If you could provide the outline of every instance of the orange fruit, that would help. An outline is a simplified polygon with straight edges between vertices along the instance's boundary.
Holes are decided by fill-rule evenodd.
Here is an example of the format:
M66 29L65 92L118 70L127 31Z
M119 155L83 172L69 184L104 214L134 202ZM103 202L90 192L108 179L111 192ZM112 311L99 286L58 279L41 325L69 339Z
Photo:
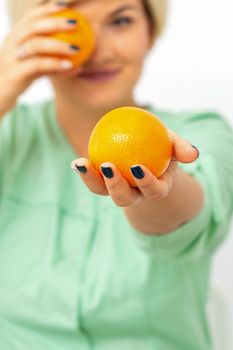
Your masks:
M114 163L123 176L125 177L131 186L137 186L129 168L134 165L145 165L156 177L160 177L166 170L172 157L172 143L170 135L167 129L157 116L143 109L132 107L121 107L113 110L103 116L98 122L93 130L89 140L88 149L89 157L96 170L101 174L100 167L102 163L107 162Z
M69 19L76 19L77 23L73 30L58 32L51 34L50 37L59 40L65 41L71 45L76 45L81 49L75 55L71 55L69 58L74 65L74 66L78 66L83 64L91 55L95 47L95 36L90 24L88 20L81 14L75 10L71 9L65 9L59 12L52 15L52 16L57 17L63 17Z

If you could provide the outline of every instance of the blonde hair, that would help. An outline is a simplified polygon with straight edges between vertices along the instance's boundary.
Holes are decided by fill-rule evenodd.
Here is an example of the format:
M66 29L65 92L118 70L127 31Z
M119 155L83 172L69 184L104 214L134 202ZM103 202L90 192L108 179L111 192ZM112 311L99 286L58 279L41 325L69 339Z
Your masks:
M144 5L151 24L152 34L153 39L154 39L161 35L165 27L167 15L167 0L143 0ZM23 14L26 11L31 8L37 3L44 2L40 0L17 0L19 1L11 0L7 0L8 8L12 23L13 22L17 21Z
M144 2L145 8L151 24L152 34L152 38L155 39L160 36L163 32L165 28L167 18L168 8L168 1L166 0L143 0Z

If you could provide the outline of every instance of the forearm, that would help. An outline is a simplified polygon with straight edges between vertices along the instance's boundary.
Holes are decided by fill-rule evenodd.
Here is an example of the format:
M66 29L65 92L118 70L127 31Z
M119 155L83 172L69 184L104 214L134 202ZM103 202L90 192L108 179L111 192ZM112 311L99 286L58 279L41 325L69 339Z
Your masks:
M0 121L6 113L10 110L9 106L6 106L2 104L0 104Z
M12 97L8 89L7 89L6 83L3 82L5 81L1 81L0 84L0 121L4 115L10 110L13 108L16 102L14 97Z
M161 199L150 200L144 199L137 205L124 208L124 211L130 223L138 230L147 234L164 234L170 232L175 229L183 223L192 219L201 211L204 201L204 194L201 185L193 178L182 170L178 168L174 176L174 180L172 188L168 195L165 198Z

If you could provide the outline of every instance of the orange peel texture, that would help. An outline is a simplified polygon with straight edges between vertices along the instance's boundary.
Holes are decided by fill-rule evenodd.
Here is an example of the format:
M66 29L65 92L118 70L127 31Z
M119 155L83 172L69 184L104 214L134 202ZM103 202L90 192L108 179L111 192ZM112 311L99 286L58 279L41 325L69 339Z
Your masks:
M136 186L136 184L130 170L130 167L137 164L146 166L158 179L166 170L170 162L172 154L172 143L170 135L167 129L157 116L143 109L132 107L122 107L113 110L103 116L98 122L93 130L89 140L88 151L90 160L97 171L102 175L100 169L101 163L108 162L114 163L123 176L124 176L132 187Z
M77 11L72 9L66 9L54 14L51 16L58 17L63 17L69 19L73 19L77 21L77 26L75 26L73 30L58 32L52 34L49 36L55 39L60 40L68 43L72 45L78 46L80 49L77 54L69 56L69 60L73 63L75 67L79 66L86 62L93 52L96 44L94 32L93 31L91 25L87 19L83 15Z

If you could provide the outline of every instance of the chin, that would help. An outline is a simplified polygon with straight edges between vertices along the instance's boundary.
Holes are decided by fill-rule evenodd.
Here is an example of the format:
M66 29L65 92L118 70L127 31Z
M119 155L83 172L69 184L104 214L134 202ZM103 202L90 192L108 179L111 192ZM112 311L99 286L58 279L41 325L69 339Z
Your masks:
M87 94L81 98L80 94L77 100L75 101L79 100L81 105L84 107L86 106L91 109L98 110L111 110L120 106L127 104L126 100L127 101L131 100L129 98L127 99L125 98L126 94L124 95L124 99L122 96L118 96L109 94L96 94L90 93L89 95Z

